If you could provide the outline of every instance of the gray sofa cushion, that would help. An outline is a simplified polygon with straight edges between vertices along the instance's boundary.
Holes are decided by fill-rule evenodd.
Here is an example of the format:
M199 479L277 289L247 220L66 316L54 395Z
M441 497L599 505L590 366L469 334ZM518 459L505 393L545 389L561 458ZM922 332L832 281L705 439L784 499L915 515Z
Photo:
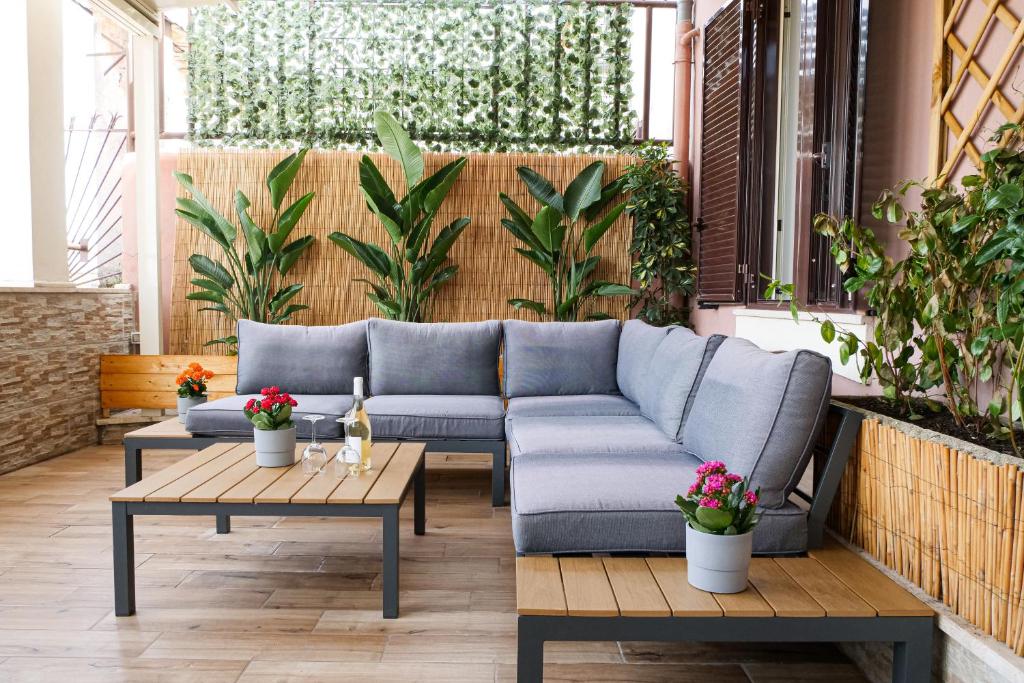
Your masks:
M252 436L253 427L242 411L249 398L259 398L258 394L231 396L215 400L190 409L186 418L186 428L191 434L213 436ZM325 419L317 422L316 429L318 439L336 439L343 436L343 427L336 420L344 415L351 408L353 400L351 395L312 395L292 394L298 404L293 410L293 418L299 438L310 438L311 424L301 418L306 415L315 414L324 415Z
M413 323L371 319L368 324L370 358L369 389L373 395L398 394L472 395L499 396L498 360L502 325L497 321L466 323Z
M827 413L831 386L831 367L828 358L810 351L797 351L775 354L762 350L747 340L730 337L721 344L702 379L683 429L682 444L687 451L703 459L721 459L734 472L751 478L752 485L762 487L762 505L773 508L781 507L799 480L808 461L814 441Z
M237 394L257 393L264 387L275 385L292 394L351 394L353 390L353 378L367 375L366 321L361 321L343 325L310 327L293 325L269 325L241 319L237 325L238 347Z
M655 422L662 431L676 441L680 440L687 410L696 394L700 378L724 338L720 336L704 337L698 336L686 328L677 328L664 337L653 353L649 365L639 386L640 390L639 404L642 415Z
M407 439L472 439L501 440L504 435L504 405L500 397L473 395L377 395L367 400L365 406L371 420L374 439L400 438Z
M597 394L569 396L528 396L509 399L507 414L509 419L523 417L590 416L636 416L640 414L640 408L624 396Z
M682 493L693 480L700 461L692 456L644 456L630 459L627 470L621 458L610 456L567 455L559 458L524 456L513 459L511 473L511 513L516 551L520 553L653 552L685 552L685 520L674 503L676 495ZM791 503L780 509L765 510L753 536L754 551L760 553L801 552L807 548L807 513Z
M614 321L540 323L509 320L504 323L505 348L504 355L504 384L506 397L597 394L617 394L616 369L619 335L619 321Z
M617 383L622 395L635 403L639 403L641 394L644 393L643 386L650 377L648 370L655 352L661 342L675 327L656 327L639 320L627 320L622 326L619 342L616 372Z
M585 456L606 454L629 458L642 455L684 455L684 450L680 445L666 435L651 421L639 416L601 417L523 417L506 421L506 436L513 459L522 455L539 456L565 456L572 455Z

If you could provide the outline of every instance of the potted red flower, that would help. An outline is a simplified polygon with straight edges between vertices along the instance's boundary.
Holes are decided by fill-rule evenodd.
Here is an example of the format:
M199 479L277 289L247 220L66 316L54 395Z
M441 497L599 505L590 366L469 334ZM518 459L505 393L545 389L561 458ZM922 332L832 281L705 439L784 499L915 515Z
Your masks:
M277 386L261 388L261 397L248 400L243 411L253 425L253 429L257 465L264 467L279 467L295 464L296 430L291 418L293 408L297 406L297 401L287 393L282 393Z
M760 518L756 510L760 489L750 490L744 477L729 472L722 461L708 461L696 469L697 479L689 488L685 497L677 496L676 502L687 521L685 546L687 559L688 582L695 587L706 591L720 593L736 593L746 589L752 546L752 533Z
M207 386L206 382L214 376L213 372L205 369L198 363L192 363L176 377L177 391L177 405L178 421L184 423L189 409L207 401Z

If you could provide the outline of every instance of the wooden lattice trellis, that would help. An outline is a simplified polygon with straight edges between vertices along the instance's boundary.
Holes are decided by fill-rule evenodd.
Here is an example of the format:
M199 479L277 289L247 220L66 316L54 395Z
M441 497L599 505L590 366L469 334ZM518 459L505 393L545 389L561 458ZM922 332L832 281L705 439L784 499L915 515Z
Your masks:
M987 140L998 126L1008 121L1018 123L1024 118L1024 88L1022 84L1022 41L1024 37L1024 2L1007 0L936 0L936 28L938 36L935 47L935 71L933 77L931 157L930 172L940 183L971 171L963 165L966 159L977 165Z

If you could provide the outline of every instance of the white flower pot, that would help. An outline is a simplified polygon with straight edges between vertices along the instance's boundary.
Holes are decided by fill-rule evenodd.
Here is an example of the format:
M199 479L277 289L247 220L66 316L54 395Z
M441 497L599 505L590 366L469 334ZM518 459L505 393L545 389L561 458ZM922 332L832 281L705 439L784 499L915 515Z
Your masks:
M207 402L208 397L204 396L194 397L178 397L177 398L177 404L178 422L185 423L188 410L193 407Z
M257 465L263 467L278 467L289 466L295 464L296 429L294 426L286 430L263 430L253 429Z
M686 525L686 538L687 579L692 586L705 591L719 593L738 593L746 589L748 581L748 572L752 549L752 531L739 535L730 536L709 534L697 531Z

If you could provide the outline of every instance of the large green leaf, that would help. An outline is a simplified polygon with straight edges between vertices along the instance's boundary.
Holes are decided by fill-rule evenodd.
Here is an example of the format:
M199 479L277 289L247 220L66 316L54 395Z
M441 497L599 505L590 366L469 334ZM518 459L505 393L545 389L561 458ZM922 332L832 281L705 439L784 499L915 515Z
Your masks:
M385 252L375 245L369 244L339 232L332 232L327 238L332 241L380 276L385 278L389 276L391 271L391 261Z
M190 283L198 287L218 293L222 296L226 296L227 292L220 284L210 279L202 278L191 278Z
M619 204L607 213L600 221L589 227L584 232L584 249L586 253L589 253L622 213L626 205L624 202Z
M208 301L223 304L223 296L219 293L207 290L200 290L200 291L188 293L186 299L191 300Z
M621 193L626 181L625 176L621 176L606 184L602 189L600 199L595 203L589 206L584 212L584 216L587 221L594 221L605 207Z
M271 319L271 324L279 324L290 319L293 314L302 310L307 310L310 306L302 304L290 304L285 308L276 312Z
M427 265L423 276L428 278L444 260L454 243L470 223L470 218L462 217L445 226L438 234L430 248L427 257Z
M195 188L193 178L186 174L179 172L174 172L174 176L186 191L188 191L197 205L202 207L206 214L213 219L217 227L225 240L229 243L233 242L237 233L235 226L218 212L204 195L200 191Z
M316 193L310 192L301 197L282 212L279 218L276 231L269 236L269 244L272 251L278 252L284 244L297 223L301 218Z
M425 210L429 212L435 212L444 200L467 163L465 158L462 158L442 169L445 173L437 184L426 192L423 203Z
M424 301L433 290L454 278L458 271L458 265L451 265L439 271L432 276L428 284L418 295L419 301Z
M532 223L531 230L539 242L550 254L560 250L564 239L565 229L560 224L562 216L559 211L550 206L543 206Z
M190 199L180 198L177 200L178 208L174 211L177 215L210 237L226 251L233 249L233 245L225 237L212 216Z
M504 193L499 193L499 199L505 207L516 224L525 230L529 231L532 224L532 220L528 214L513 200L509 196Z
M515 251L532 262L543 270L546 274L551 275L553 270L552 260L550 256L536 251L514 247Z
M398 214L395 208L397 201L394 193L375 164L368 155L364 155L361 159L359 166L360 185L365 194L369 194L377 210L384 213L394 220L399 220Z
M231 288L234 284L234 279L228 271L220 264L206 256L198 254L193 254L188 260L190 265L196 272L213 280L219 284L226 290Z
M384 299L378 296L374 293L367 293L367 297L389 318L394 319L401 315L401 307L399 303L390 299Z
M253 222L248 212L251 203L245 194L240 190L236 190L235 197L235 209L241 223L246 241L248 253L252 262L257 263L262 260L267 246L266 234Z
M526 309L531 310L543 317L547 313L547 309L543 303L533 300L521 298L507 299L507 303L517 310Z
M290 300L302 290L304 285L300 283L296 283L288 286L277 291L269 302L269 307L271 311L275 311Z
M306 154L310 150L303 148L297 152L290 155L277 164L267 176L267 185L270 192L272 206L275 211L279 210L287 193L295 178Z
M422 220L418 222L410 232L408 241L407 242L406 259L412 262L419 256L423 246L429 234L434 218L435 214L430 213Z
M605 168L604 161L595 161L580 172L567 188L564 197L564 213L573 221L578 219L581 212L601 199L601 183Z
M548 180L538 173L526 166L519 166L516 171L525 184L529 193L543 205L552 208L564 215L564 201L562 197Z
M377 110L374 114L374 121L377 134L386 153L400 163L404 171L408 188L412 188L422 178L424 167L422 156L419 149L413 142L394 116L387 112Z
M392 241L396 246L402 243L403 236L403 230L390 213L383 211L376 202L373 197L365 188L361 188L365 199L370 210L381 222Z
M284 247L281 251L277 264L278 271L282 276L288 273L297 261L303 252L313 243L315 238L311 235L307 235L293 241Z
M499 221L506 229L532 249L540 251L545 249L544 248L532 231L532 222L524 228L515 221L507 218L503 218Z

